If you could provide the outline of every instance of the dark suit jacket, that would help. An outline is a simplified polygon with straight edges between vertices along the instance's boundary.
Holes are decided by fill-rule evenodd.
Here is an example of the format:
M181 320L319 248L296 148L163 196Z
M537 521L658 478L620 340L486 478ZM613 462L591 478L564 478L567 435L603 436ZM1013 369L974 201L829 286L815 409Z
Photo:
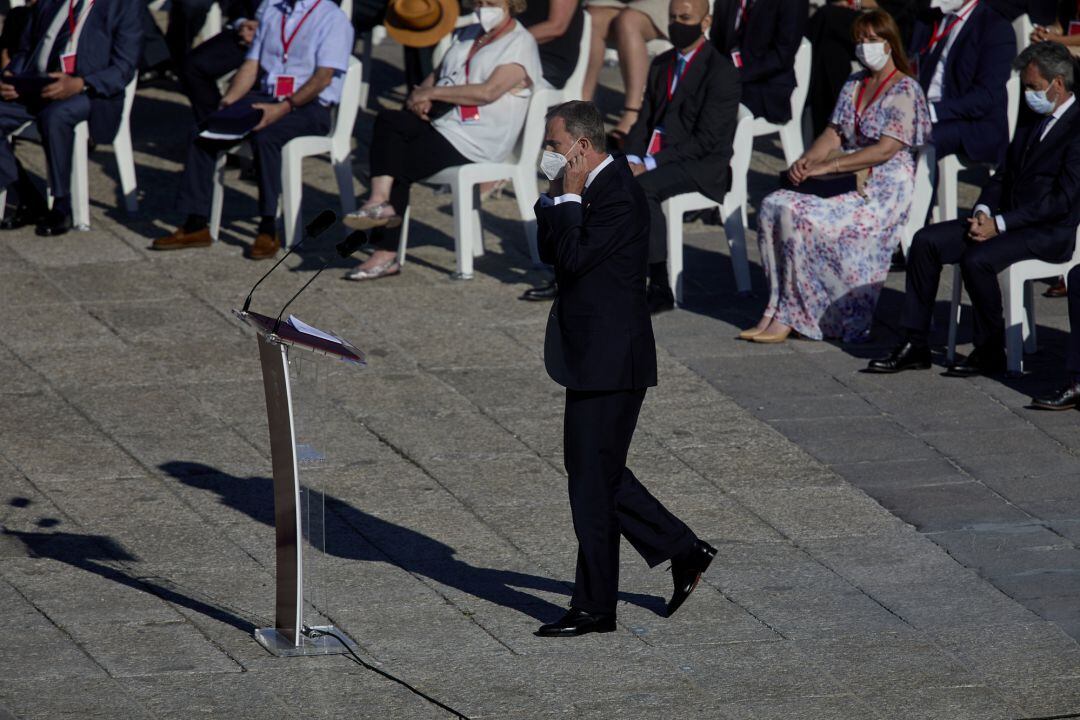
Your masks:
M1013 142L1009 145L1006 160L982 191L978 203L989 207L997 214L1002 214L1007 231L1025 228L1040 228L1046 232L1027 233L1029 249L1040 258L1052 262L1062 262L1070 257L1074 246L1076 228L1080 220L1080 100L1075 102L1056 123L1041 142L1034 135L1039 129L1038 123L1017 128Z
M554 266L559 292L550 312L544 350L546 370L554 381L572 390L601 391L638 389L657 385L655 343L645 294L648 256L649 213L643 191L633 177L625 159L619 157L602 170L584 192L581 203L571 202L545 206L543 196L535 208L538 224L538 247L541 260Z
M1010 23L987 4L980 2L972 11L947 55L943 86L943 99L933 105L938 122L958 121L964 123L963 142L964 154L976 162L1001 162L1003 150L1008 142L1007 97L1006 84L1011 72L1011 63L1016 53L1015 33ZM909 54L914 62L926 62L929 55L928 47L935 20L943 19L939 10L923 13L915 22Z
M134 76L141 55L143 38L140 0L95 0L93 9L89 12L78 43L76 74L86 82L91 103L89 126L91 136L96 142L110 143L116 135L122 113L124 88ZM31 65L38 44L60 7L67 8L67 0L40 0L34 5L31 20L22 36L19 49L13 56L8 68L14 73L33 72ZM66 24L56 42L65 42L67 35Z
M742 103L757 117L765 117L769 122L780 123L791 119L790 97L795 87L794 59L807 28L809 3L804 0L752 0L741 42L735 30L735 20L740 8L740 0L714 0L711 38L715 47L727 58L734 49L740 50L743 65L740 74L743 85Z
M673 163L681 164L697 185L700 192L719 202L729 188L729 177L732 146L740 99L740 85L738 73L730 61L706 42L700 47L683 74L669 103L667 99L668 76L676 61L676 50L670 50L656 57L650 68L641 112L623 144L627 155L644 156L654 128L664 127L664 149L654 156L658 166Z

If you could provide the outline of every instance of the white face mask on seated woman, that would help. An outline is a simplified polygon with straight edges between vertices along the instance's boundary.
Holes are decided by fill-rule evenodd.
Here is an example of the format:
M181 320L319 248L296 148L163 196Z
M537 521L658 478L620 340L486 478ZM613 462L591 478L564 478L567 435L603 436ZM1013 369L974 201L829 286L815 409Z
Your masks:
M856 46L856 57L861 64L872 72L876 72L882 69L888 62L889 55L886 51L887 43L879 41L880 42L867 42L861 43Z

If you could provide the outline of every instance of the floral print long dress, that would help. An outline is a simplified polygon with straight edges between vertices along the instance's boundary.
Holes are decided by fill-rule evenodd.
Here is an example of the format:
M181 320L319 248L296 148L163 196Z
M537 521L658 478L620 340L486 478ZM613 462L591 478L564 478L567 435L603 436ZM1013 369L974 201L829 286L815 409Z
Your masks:
M770 299L766 312L808 338L840 338L847 342L859 341L867 336L877 301L902 229L907 222L914 191L917 146L930 142L931 128L930 117L923 91L916 81L906 75L891 86L856 120L855 105L860 83L868 74L864 71L853 74L844 86L830 122L841 136L843 152L853 152L876 143L883 135L897 139L906 146L885 163L872 168L864 189L865 197L854 191L827 199L783 189L765 197L759 211L759 243L763 265L770 285Z

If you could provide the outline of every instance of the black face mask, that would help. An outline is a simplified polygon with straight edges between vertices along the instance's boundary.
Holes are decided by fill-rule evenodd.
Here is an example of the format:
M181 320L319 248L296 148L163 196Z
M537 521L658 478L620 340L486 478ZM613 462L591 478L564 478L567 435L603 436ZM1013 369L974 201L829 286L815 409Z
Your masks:
M668 30L668 38L676 49L684 49L694 44L703 34L700 24L691 25L677 22L669 23Z

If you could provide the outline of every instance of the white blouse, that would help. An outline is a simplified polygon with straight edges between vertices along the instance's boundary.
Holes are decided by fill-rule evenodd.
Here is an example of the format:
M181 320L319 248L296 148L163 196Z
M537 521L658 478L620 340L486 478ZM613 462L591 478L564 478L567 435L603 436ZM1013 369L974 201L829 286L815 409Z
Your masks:
M479 117L463 121L460 105L433 121L434 128L450 141L459 152L473 162L503 162L513 150L524 124L533 87L543 78L537 45L532 35L515 19L512 29L476 52L471 61L467 81L465 67L470 47L484 32L478 23L455 30L454 39L439 68L436 84L440 86L482 84L487 81L499 66L513 64L521 65L532 85L526 88L509 91L490 104L478 106Z

